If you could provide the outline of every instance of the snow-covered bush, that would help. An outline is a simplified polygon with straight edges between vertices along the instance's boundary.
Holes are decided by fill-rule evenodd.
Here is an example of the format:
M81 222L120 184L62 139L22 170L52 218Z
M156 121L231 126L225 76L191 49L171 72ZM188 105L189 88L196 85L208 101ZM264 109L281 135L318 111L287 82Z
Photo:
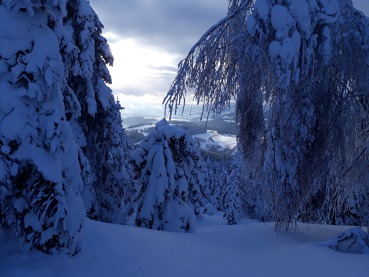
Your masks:
M354 227L356 228L351 228L337 236L319 244L322 246L327 246L334 250L342 252L351 253L356 253L369 254L369 234L358 227Z
M190 232L195 230L195 215L199 215L200 209L204 204L202 168L202 163L200 154L193 139L189 133L177 127L169 126L166 122L162 121L157 124L157 130L149 134L144 141L140 144L140 148L134 151L132 155L133 162L138 186L136 198L136 219L135 221L137 226L161 230Z

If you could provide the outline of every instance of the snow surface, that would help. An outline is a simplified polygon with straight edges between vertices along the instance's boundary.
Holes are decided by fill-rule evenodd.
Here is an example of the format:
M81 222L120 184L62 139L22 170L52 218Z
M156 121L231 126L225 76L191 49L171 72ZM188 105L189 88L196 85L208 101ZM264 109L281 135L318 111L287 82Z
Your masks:
M344 276L367 277L369 269L369 255L340 253L325 247L318 246L318 243L335 236L342 232L347 227L311 225L300 225L298 232L274 233L273 224L266 224L250 220L243 220L240 225L227 225L219 213L213 216L205 216L198 224L197 233L173 233L104 223L87 220L82 233L82 250L77 256L71 257L63 255L47 255L34 251L30 253L22 250L14 235L0 228L0 276L26 277L31 276L43 277L50 276L164 276L194 276L288 276Z
M265 21L267 21L269 13L269 6L267 0L259 0L255 1L255 8L257 11L260 17Z
M198 138L200 141L200 148L205 150L209 150L212 146L217 148L220 150L231 149L235 149L237 144L237 140L236 136L232 135L223 135L213 130L207 130L205 133L193 135L194 138Z

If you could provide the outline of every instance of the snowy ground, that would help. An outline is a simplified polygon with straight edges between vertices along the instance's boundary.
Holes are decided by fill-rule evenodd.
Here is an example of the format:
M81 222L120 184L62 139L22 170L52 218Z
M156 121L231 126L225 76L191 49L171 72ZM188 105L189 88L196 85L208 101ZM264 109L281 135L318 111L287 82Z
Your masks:
M124 226L95 222L87 220L83 232L83 249L75 258L62 255L52 256L34 252L28 253L22 250L18 242L11 233L0 229L0 276L106 276L161 276L193 277L200 276L301 276L369 276L369 255L340 253L324 247L316 246L318 242L339 234L345 227L306 225L299 226L299 231L295 232L275 234L272 224L266 224L245 219L240 225L232 226L227 226L219 215L211 217L207 216L199 223L197 233L188 234L163 232Z
M207 130L207 131L201 134L193 135L194 138L198 138L200 141L200 148L204 150L208 150L212 147L216 147L219 151L223 151L226 149L235 149L237 144L237 139L235 135L222 135L216 131L212 130Z

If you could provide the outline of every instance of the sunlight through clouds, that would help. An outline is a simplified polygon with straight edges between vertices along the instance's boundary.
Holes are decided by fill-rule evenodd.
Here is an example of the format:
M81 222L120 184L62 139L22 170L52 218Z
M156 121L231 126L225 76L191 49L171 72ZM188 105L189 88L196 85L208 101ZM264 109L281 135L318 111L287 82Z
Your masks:
M122 117L125 118L138 115L145 117L151 117L159 119L164 116L164 106L162 105L163 97L161 96L157 96L150 94L140 95L136 95L120 93L115 93L116 97L121 103L124 108L122 112Z
M173 66L179 58L177 55L171 54L151 47L146 45L141 45L132 38L126 39L122 39L113 33L104 34L110 43L110 46L114 56L114 66L109 69L112 76L113 82L111 86L115 94L121 93L138 95L149 94L164 96L176 74L176 67Z

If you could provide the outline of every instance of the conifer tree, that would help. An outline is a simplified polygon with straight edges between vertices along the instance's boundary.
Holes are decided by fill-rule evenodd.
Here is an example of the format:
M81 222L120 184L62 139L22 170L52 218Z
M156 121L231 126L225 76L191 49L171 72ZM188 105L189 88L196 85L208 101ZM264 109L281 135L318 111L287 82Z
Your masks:
M84 211L80 193L83 185L78 157L79 148L75 141L71 127L66 117L62 94L68 89L58 38L53 29L60 28L66 13L64 1L45 2L35 1L1 1L0 6L1 19L8 23L9 28L1 28L0 33L3 42L0 55L1 70L0 81L0 135L1 155L0 212L3 224L11 228L26 246L50 253L62 251L73 254L79 250L79 235L84 215Z
M80 249L79 236L85 214L84 205L88 210L88 214L99 220L123 223L124 219L121 209L123 197L123 189L130 175L127 163L128 148L125 135L121 125L120 105L114 101L111 91L106 84L112 82L105 64L111 64L113 59L105 39L101 35L102 25L86 0L68 1L54 1L22 0L18 1L2 0L0 4L1 17L7 24L0 28L0 38L2 42L0 48L0 217L2 226L11 228L26 246L48 253L64 252L75 254ZM81 195L82 189L84 193L84 204Z
M141 143L140 148L133 152L133 162L139 186L137 190L136 203L136 226L161 230L178 231L195 231L195 215L199 215L200 209L204 204L203 183L201 157L192 138L189 133L176 127L170 126L163 120L157 124L157 130L149 134L145 140Z
M119 103L115 101L111 91L107 85L112 81L106 65L113 65L113 57L106 40L101 34L103 26L96 14L85 0L67 2L68 16L67 24L73 30L72 37L75 50L70 53L66 52L64 56L66 61L71 62L71 67L68 73L68 82L77 102L77 107L80 111L80 116L74 112L69 114L75 135L84 155L85 155L89 164L85 166L86 172L86 185L83 192L83 197L87 213L90 218L108 222L125 223L121 204L124 196L124 189L129 183L131 176L131 171L128 163L130 151L122 125L120 110L122 109Z
M243 214L242 211L242 204L241 193L238 182L231 182L229 186L228 185L225 192L224 201L225 205L224 210L225 210L224 217L227 221L229 225L237 224Z

